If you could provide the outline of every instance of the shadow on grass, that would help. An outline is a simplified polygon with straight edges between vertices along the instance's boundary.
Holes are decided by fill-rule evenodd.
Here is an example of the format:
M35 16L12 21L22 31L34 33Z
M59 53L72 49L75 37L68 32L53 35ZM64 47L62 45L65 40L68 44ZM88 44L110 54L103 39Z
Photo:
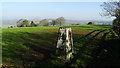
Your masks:
M56 36L55 34L44 33L42 34L36 34L28 33L29 37L28 38L24 37L23 38L23 39L28 41L24 42L24 45L28 47L32 50L39 53L43 54L44 58L43 60L44 60L50 57L50 53L54 51L56 46L56 41L55 43L56 39L55 40Z
M95 32L96 31L91 32L86 35L80 34L82 35L77 34L73 34L74 48L75 53L73 54L74 56L70 63L63 64L65 63L60 63L57 61L58 59L51 57L51 54L54 55L56 45L57 37L57 33L55 32L49 33L51 32L35 33L22 32L18 33L10 33L10 32L3 35L3 59L7 60L12 64L16 64L16 66L22 66L22 68L24 68L27 66L28 66L27 68L31 67L32 66L38 66L39 68L43 67L42 68L48 67L46 68L60 67L64 67L71 68L69 67L81 68L85 68L85 67L89 68L106 67L115 66L119 66L120 62L120 58L119 60L120 54L119 55L120 49L119 43L120 45L120 43L118 39L116 40L104 40L107 35L107 33L106 33L101 37L103 38L96 39L96 38L102 31L97 32L95 35L93 35L91 34ZM6 63L5 63L7 65L11 65ZM3 61L4 63L4 60Z
M89 68L95 68L99 67L103 68L108 67L112 68L116 67L120 67L120 57L119 59L120 55L119 53L120 51L120 45L119 47L120 41L119 43L120 39L106 40L105 39L108 33L104 33L102 37L98 39L95 38L102 32L105 32L103 31L105 30L101 31L98 32L94 35L91 34L93 33L98 30L94 30L96 31L93 31L84 36L85 35L79 35L77 36L76 34L76 39L74 36L74 51L75 49L74 58L70 61L72 62L68 63L68 67L75 67L86 68L84 67Z
M120 39L116 39L114 40L104 40L103 42L103 40L98 43L99 47L95 48L93 51L91 57L92 55L93 59L90 63L89 65L88 63L88 67L91 68L92 67L93 68L100 67L104 68L105 67L110 68L114 68L118 67L119 68L120 67L119 63L120 65L120 57L119 59L120 55L119 53L120 51L119 47L120 48L119 44L120 44L119 40L120 42Z
M3 37L4 37L3 40L3 62L5 66L23 66L21 67L30 66L39 66L46 61L50 59L52 59L51 54L55 52L56 43L57 39L57 33L54 32L50 33L51 32L43 33L36 33L38 34L34 33L23 32L15 33L11 33L9 32L8 34L4 34Z

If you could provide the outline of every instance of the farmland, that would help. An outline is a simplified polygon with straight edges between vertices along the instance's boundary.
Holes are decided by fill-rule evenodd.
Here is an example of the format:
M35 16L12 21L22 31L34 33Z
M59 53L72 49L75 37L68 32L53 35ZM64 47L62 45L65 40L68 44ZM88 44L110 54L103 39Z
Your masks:
M2 28L2 47L3 55L2 60L3 66L14 66L27 67L31 66L36 67L36 66L45 68L45 67L49 68L54 67L73 67L77 68L80 67L82 68L87 67L106 66L119 66L120 61L116 61L119 60L120 60L119 57L120 56L119 51L120 46L118 46L120 43L118 38L114 37L114 39L109 39L109 35L105 35L105 33L109 32L109 29L113 26L109 25L74 25L72 26L55 26L37 27L31 27L13 28ZM70 63L65 63L63 59L56 58L55 55L56 45L58 34L59 27L71 27L72 29L73 36L74 50L73 58ZM93 65L95 64L96 66ZM110 61L112 62L109 62Z

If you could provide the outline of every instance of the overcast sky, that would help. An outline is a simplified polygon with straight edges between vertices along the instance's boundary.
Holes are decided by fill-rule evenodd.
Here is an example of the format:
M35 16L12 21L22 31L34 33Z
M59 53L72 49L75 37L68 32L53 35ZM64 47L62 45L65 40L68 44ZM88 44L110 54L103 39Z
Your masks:
M28 19L41 18L45 18L54 19L62 16L66 18L64 19L80 20L112 20L111 18L105 17L100 16L99 12L100 14L102 11L101 7L99 6L103 3L101 2L5 2L3 3L2 4L2 13L3 19L17 19L24 18Z

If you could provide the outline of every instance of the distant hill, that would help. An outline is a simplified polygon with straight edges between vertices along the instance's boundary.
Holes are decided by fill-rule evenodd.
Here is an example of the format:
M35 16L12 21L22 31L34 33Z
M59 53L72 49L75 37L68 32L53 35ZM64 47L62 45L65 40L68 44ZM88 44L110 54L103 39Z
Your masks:
M97 24L103 25L102 24L112 25L112 21L93 21Z
M105 24L112 25L112 21L94 21L90 20L92 21L86 20L66 20L65 23L66 21L65 25L77 24L84 25L88 23L89 22L94 22L96 24ZM12 19L14 20L4 20L2 21L2 25L16 25L16 22L19 20L16 19ZM50 20L52 20L51 18Z
M66 24L65 25L77 24L84 25L85 25L89 22L94 22L96 24L100 24L100 25L104 24L108 25L112 25L112 21L100 21L88 20L80 20L82 21L74 20L66 20Z
M4 20L2 21L2 25L16 25L17 20L15 19L11 20Z
M83 25L84 24L88 24L86 23L88 22L84 21L72 20L66 20L66 21L65 25L78 24Z

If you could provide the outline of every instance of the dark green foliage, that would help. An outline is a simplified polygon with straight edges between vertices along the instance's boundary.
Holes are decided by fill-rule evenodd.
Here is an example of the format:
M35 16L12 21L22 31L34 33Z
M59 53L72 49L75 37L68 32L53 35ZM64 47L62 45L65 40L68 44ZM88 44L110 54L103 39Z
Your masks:
M31 22L31 25L30 26L32 27L39 26L32 21Z
M113 29L119 36L120 34L120 16L118 19L114 19L113 22Z
M29 21L26 19L21 19L17 21L17 27L29 27L30 25L29 26Z
M45 20L40 21L39 26L49 26L49 23L47 19L43 19Z
M56 19L55 22L56 25L60 25L60 26L64 24L65 22L65 21L64 17L60 17Z
M23 25L21 26L25 27L29 27L29 21L25 19L23 22Z
M51 25L55 26L56 24L55 20L52 20Z
M88 22L88 25L93 25L95 23L91 22Z
M13 26L10 26L10 28L13 28Z

